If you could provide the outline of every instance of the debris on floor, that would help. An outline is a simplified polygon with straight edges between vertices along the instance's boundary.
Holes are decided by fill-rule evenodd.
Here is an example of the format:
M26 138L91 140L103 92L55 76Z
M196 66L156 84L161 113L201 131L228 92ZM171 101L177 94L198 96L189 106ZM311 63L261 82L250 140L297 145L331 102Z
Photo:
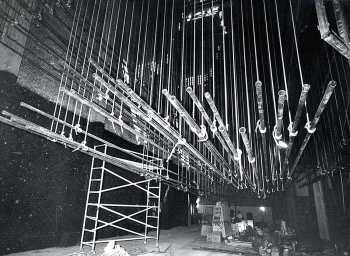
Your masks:
M104 249L104 254L103 252L102 256L129 256L129 255L124 248L123 248L119 245L115 245L115 242L110 240Z

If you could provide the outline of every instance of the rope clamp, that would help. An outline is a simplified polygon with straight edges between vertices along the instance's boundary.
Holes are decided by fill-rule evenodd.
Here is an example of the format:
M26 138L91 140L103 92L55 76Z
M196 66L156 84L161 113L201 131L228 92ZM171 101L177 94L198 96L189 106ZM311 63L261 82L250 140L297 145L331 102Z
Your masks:
M256 158L254 157L249 158L248 156L248 162L251 164L255 162L256 160Z
M312 134L315 133L316 129L316 126L315 128L311 128L311 122L310 121L306 123L305 128L306 129L308 133Z
M214 135L217 131L216 121L215 119L210 127L210 129L213 134Z
M77 124L73 127L73 128L76 134L77 136L77 134L82 132L82 130L79 123Z
M202 124L201 127L201 131L198 135L197 133L198 139L199 142L203 142L208 140L208 133L207 133L205 125Z
M261 126L261 122L260 118L257 122L255 131L257 131L258 128L260 130L258 131L262 134L265 134L267 130L266 126L265 129L262 129Z
M239 161L241 160L242 153L242 149L241 151L238 147L236 151L238 152L236 153L238 154L234 155L233 159L234 157L234 160Z
M276 133L277 125L275 125L273 131L273 136L276 142L277 141L278 141L282 139L282 135L281 133L278 137Z
M290 122L289 127L288 125L289 136L292 137L296 137L298 135L298 131L297 130L293 132L293 122Z

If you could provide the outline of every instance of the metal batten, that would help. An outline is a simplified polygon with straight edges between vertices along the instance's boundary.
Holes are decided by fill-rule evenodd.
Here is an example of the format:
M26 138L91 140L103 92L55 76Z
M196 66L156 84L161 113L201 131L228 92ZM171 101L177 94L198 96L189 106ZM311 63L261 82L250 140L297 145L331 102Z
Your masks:
M295 138L298 133L297 129L299 124L302 112L305 106L306 99L311 86L308 84L303 84L302 86L302 90L300 94L299 100L293 123L289 124L288 131L289 129L289 138L288 147L286 151L283 163L282 172L284 173L288 167L290 155L291 153Z
M294 173L303 153L310 139L312 134L316 131L316 127L323 112L329 100L333 93L334 89L336 86L336 82L334 81L330 81L325 91L322 99L315 114L314 118L306 127L308 131L300 148L290 171L290 175L291 177Z
M248 160L250 163L254 163L255 161L255 156L254 158L252 147L246 132L246 128L245 127L241 127L240 129L239 127L239 132L241 136L242 140L246 150L248 158Z
M127 102L126 103L130 104L130 102L138 106L146 112L148 117L145 121L156 128L158 131L162 131L163 134L169 134L168 137L170 139L175 143L182 140L182 138L178 132L172 127L152 108L138 95L126 84L122 81L118 79L116 80L109 76L94 60L90 59L89 62L102 74L104 78L108 79L112 84L119 88L131 98L131 101ZM228 181L224 174L217 168L194 147L188 143L184 143L183 146L191 153L197 158L207 165L217 174L224 179ZM228 171L229 167L228 164L217 151L213 145L207 141L205 145L209 144L209 148L212 152L216 154L216 157L220 158L222 162L221 163Z
M239 160L239 156L236 149L227 132L226 126L225 126L223 121L219 113L211 96L209 92L205 92L205 97L212 111L213 111L214 117L218 122L219 124L219 130L222 135L224 140L229 148L233 154L235 160Z
M200 142L205 141L208 139L206 128L204 125L199 126L196 122L189 114L187 111L177 99L174 95L169 94L168 90L163 88L162 93L176 110L177 110L179 114L185 121L189 126L192 131L197 135Z
M212 127L216 124L214 124L205 110L202 104L191 87L187 87L186 91L190 96L196 106L202 115L204 119L208 123L209 127ZM217 137L221 144L230 155L232 155L225 142L221 136L220 137L220 133L213 132L213 135Z
M255 86L256 90L257 102L258 107L259 123L259 129L261 133L265 133L266 131L265 121L264 114L263 98L262 89L262 82L260 81L256 81Z
M284 90L280 90L278 93L279 98L278 96L277 114L277 118L273 133L273 136L276 143L278 147L283 148L287 148L287 144L283 141L282 140L282 135L283 119L284 109L284 105L286 98L286 93Z

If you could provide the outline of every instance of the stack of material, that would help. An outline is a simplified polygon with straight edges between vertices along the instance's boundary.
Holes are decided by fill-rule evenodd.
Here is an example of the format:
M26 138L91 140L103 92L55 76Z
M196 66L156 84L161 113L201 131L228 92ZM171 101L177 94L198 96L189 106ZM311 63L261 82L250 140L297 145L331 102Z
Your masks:
M201 232L201 236L202 236L206 237L208 233L212 233L212 225L213 211L214 205L204 204L200 204L198 208L198 213L202 214L201 215L201 225L202 223Z
M226 237L232 235L232 231L230 219L230 210L227 204L222 202L217 202L215 208L214 206L213 215L213 219L212 224L213 228L213 232L221 232L223 237Z

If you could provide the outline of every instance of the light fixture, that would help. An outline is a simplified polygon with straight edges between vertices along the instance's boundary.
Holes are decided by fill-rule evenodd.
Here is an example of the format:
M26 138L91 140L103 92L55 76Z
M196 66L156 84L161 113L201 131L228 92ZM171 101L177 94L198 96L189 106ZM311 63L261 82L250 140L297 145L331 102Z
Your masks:
M197 197L196 202L196 208L199 209L200 205L200 197Z
M265 212L266 210L267 209L263 206L259 207L259 209L261 212Z

